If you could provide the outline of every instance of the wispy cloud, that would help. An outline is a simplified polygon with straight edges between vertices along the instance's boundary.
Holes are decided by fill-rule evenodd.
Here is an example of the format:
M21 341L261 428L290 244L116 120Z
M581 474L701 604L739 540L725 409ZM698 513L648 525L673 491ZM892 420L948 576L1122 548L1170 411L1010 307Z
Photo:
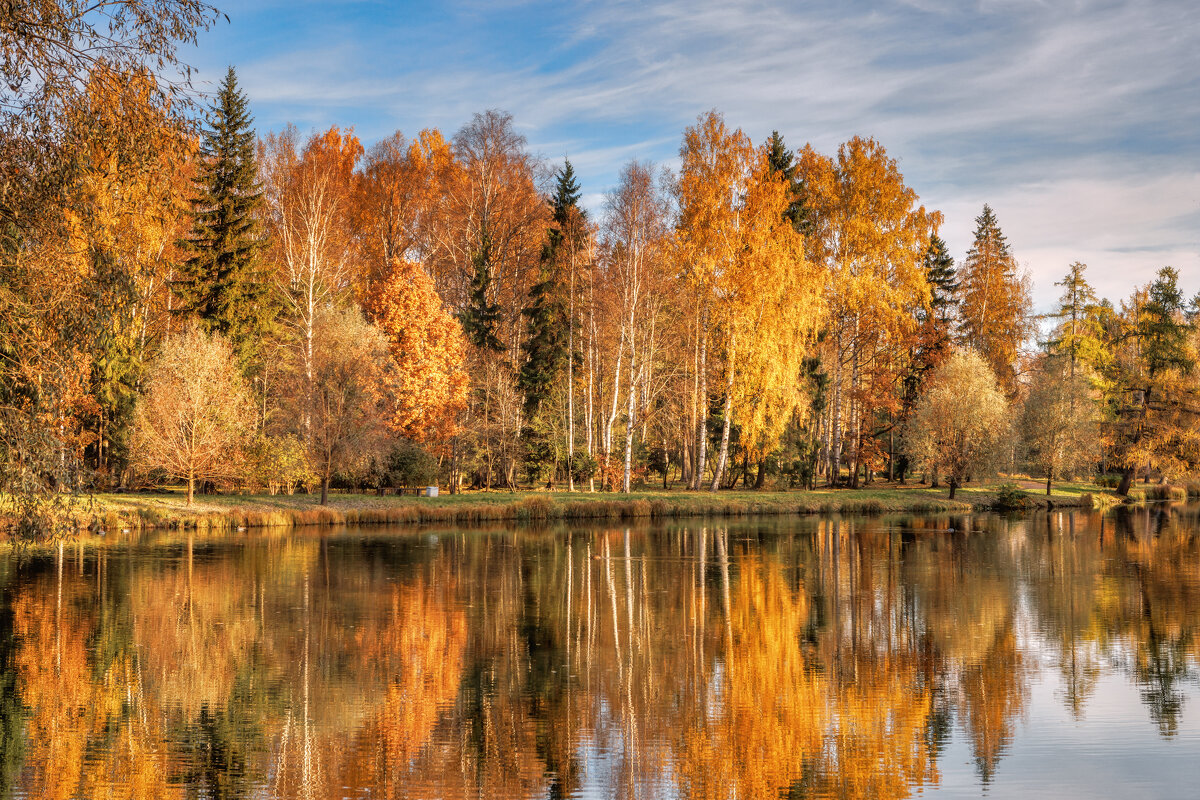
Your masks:
M230 29L210 35L214 46L200 53L214 64L237 63L263 126L353 124L366 139L435 125L452 131L478 110L497 106L512 112L534 151L554 160L569 152L591 197L601 197L630 157L673 163L683 127L714 106L758 140L778 128L795 147L807 141L826 151L855 134L874 135L888 148L924 201L946 211L945 234L960 257L969 243L973 217L985 201L995 206L1016 253L1033 271L1043 305L1055 294L1052 283L1072 260L1087 260L1102 288L1116 294L1171 261L1189 278L1200 275L1200 246L1195 217L1200 199L1200 81L1200 4L1175 0L1077 0L1073 2L928 0L789 2L785 0L668 0L664 2L467 2L445 5L352 4L338 8L245 3Z

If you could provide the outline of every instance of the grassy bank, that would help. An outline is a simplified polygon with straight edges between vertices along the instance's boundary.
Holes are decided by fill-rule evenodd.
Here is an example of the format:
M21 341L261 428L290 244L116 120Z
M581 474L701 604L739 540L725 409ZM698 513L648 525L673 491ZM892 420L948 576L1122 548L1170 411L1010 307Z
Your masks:
M804 491L699 493L679 491L646 491L628 494L545 492L474 492L436 498L426 498L344 494L331 496L328 506L319 506L313 496L200 496L189 509L180 493L97 495L91 514L93 528L116 531L167 528L189 528L217 530L350 524L472 524L496 521L550 520L596 520L836 513L851 514L964 512L992 508L997 499L996 485L960 489L955 500L948 500L946 490L918 486ZM1099 498L1094 486L1066 483L1049 497L1032 491L1027 496L1030 507L1093 507Z

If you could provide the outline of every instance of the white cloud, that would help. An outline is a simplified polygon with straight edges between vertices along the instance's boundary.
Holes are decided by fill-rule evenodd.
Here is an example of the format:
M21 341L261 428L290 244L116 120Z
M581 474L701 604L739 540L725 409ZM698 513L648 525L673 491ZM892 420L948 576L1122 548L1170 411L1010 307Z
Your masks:
M497 106L511 112L535 151L554 161L569 153L589 194L601 197L630 157L673 163L682 129L714 106L758 140L778 128L795 148L807 141L828 152L853 135L873 135L886 146L924 202L946 211L945 236L961 257L983 202L993 204L1020 260L1028 262L1037 280L1039 303L1056 294L1052 284L1072 260L1086 261L1098 286L1109 295L1122 295L1166 262L1179 266L1190 289L1198 276L1196 217L1200 195L1200 81L1200 4L1182 0L1078 0L1069 3L1032 0L930 0L794 2L787 0L669 0L665 2L584 2L572 5L484 4L471 0L453 31L400 24L308 29L267 55L244 54L236 59L262 121L352 125L367 139L436 125L451 132L478 110ZM526 36L550 31L551 45L522 47Z

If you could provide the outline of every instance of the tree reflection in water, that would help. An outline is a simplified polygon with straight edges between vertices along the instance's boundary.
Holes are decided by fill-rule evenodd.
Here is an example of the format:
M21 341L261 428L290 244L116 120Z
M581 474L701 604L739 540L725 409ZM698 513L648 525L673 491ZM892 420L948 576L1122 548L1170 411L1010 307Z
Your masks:
M1063 709L1082 723L1106 673L1133 683L1161 737L1178 736L1197 677L1200 553L1195 512L1150 509L1112 513L1049 512L1018 520L990 516L771 521L730 526L680 525L627 528L316 534L272 538L67 547L6 562L0 612L0 779L5 796L64 798L572 797L583 793L620 798L900 798L941 785L946 751L956 739L971 751L978 786L996 780L1030 710L1031 684L1051 674Z

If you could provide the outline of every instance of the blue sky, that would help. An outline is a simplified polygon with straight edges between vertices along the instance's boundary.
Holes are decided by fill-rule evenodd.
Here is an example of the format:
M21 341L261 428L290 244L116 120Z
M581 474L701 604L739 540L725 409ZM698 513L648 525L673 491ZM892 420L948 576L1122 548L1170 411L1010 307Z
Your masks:
M1165 265L1179 267L1188 294L1200 289L1200 3L1171 0L984 0L922 0L817 2L690 0L659 2L428 2L245 0L220 7L231 18L201 36L198 47L181 55L200 69L198 88L212 88L232 63L251 101L260 132L293 122L303 130L352 125L367 145L399 129L410 136L429 126L451 134L477 111L496 107L510 112L533 152L554 163L569 155L580 175L588 204L597 208L625 161L636 158L674 166L683 129L713 107L759 142L777 128L795 149L807 142L828 153L853 135L875 136L887 149L925 204L946 214L942 232L957 259L969 248L975 218L985 201L993 206L1018 259L1034 276L1038 308L1047 309L1058 292L1052 285L1075 259L1086 262L1097 289L1115 299Z

